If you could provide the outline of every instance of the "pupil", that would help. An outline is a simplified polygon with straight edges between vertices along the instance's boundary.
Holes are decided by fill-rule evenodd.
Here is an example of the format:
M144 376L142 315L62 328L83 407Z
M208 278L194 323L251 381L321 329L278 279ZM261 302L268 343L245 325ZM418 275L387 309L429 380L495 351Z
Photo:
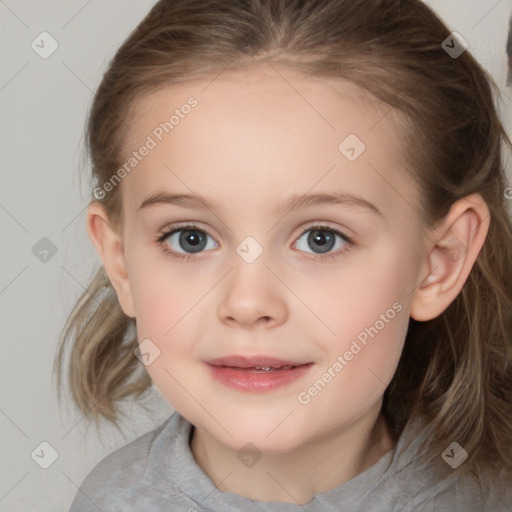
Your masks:
M319 245L319 252L322 253L330 251L334 245L335 242L333 234L327 231L317 230L312 230L308 238L308 242L312 245L315 244Z
M317 244L320 253L324 253L332 250L335 242L335 237L329 231L323 230L312 230L308 238L308 242L312 245ZM190 252L198 252L205 248L205 237L202 233L198 231L185 230L181 232L180 239L180 244L184 245L188 244Z
M205 244L205 239L204 235L197 231L183 230L180 236L180 243L185 250L188 248L186 246L188 243L190 252L198 252L204 248Z

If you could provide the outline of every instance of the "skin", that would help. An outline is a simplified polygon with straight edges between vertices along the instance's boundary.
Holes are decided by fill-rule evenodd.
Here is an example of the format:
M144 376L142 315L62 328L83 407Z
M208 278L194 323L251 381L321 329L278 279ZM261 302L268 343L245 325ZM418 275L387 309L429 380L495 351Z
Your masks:
M141 99L134 108L125 157L141 146L154 129L193 95L199 103L121 182L123 222L117 231L99 202L91 202L87 215L87 229L116 291L124 313L136 318L139 341L149 338L161 353L147 368L153 382L169 403L195 426L191 449L196 461L217 487L256 500L306 504L316 494L335 488L369 467L394 446L380 412L383 394L398 364L410 317L422 321L437 317L458 295L483 244L489 225L489 212L482 198L475 194L456 202L443 222L426 230L419 212L419 192L404 170L396 112L347 82L306 78L290 70L260 65L238 74L225 74L215 79L171 86ZM202 361L233 354L266 355L314 364L303 378L273 392L257 394L234 390L213 379ZM154 239L166 229L186 220L212 233L206 248L189 262L171 258ZM305 405L296 398L324 374L364 328L371 326L396 302L403 307L322 390ZM328 192L350 192L374 204L383 215L350 205L328 204L278 212L276 207L292 194ZM320 252L301 234L320 224L340 230L353 240L350 247L339 237L331 253L340 253L334 260L311 259ZM161 191L202 195L219 204L216 210L160 204L138 210L144 198ZM367 149L352 163L337 148L349 134L357 134ZM247 236L252 236L264 250L254 262L246 263L235 250ZM253 467L246 467L235 455L250 441L263 456ZM175 237L164 242L168 248L187 253Z

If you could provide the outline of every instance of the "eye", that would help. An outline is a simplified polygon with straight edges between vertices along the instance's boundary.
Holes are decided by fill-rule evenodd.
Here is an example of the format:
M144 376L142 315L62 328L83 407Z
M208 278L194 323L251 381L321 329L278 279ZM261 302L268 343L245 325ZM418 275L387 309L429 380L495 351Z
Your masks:
M186 225L169 230L160 234L156 241L161 245L163 250L178 258L185 258L189 257L195 253L199 253L207 249L215 248L218 244L213 241L213 237L206 231L194 225ZM213 245L209 242L208 237L214 242ZM182 254L185 256L178 256Z
M176 226L159 234L156 240L166 254L183 262L195 258L198 253L218 246L209 232L192 224ZM308 246L314 248L313 256L307 257L316 260L322 260L333 259L345 253L354 245L350 238L340 231L331 227L320 225L315 225L302 232L296 243L298 249L303 252L308 253ZM341 249L333 253L333 249Z
M333 254L327 254L331 257L340 255L350 248L352 241L345 234L338 230L327 226L313 226L304 231L296 243L298 249L305 252L309 252L308 247L312 248L315 255L315 259L322 258L324 253L329 253L336 249L342 249Z

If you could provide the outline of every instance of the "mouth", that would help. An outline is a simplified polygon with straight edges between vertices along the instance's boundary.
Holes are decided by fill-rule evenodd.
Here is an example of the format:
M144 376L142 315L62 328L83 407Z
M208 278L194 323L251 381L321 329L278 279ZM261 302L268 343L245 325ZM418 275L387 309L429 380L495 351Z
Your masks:
M308 372L314 362L303 362L279 359L274 357L260 356L249 357L243 356L230 356L207 361L206 363L215 379L221 383L235 389L255 393L272 391L278 388L285 386L298 379Z
M214 366L220 366L239 369L239 370L252 371L271 371L291 369L311 363L305 362L298 362L289 360L285 360L267 356L257 356L249 357L237 355L209 360L207 363Z
M296 368L296 366L288 365L287 366L277 367L260 367L256 366L252 367L233 367L227 366L225 367L232 368L237 369L237 370L250 372L257 373L264 373L282 370L289 370L295 368Z

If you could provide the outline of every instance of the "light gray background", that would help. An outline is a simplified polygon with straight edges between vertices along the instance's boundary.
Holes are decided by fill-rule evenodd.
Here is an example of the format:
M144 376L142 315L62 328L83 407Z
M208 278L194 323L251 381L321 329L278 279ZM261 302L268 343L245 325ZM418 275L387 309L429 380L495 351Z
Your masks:
M0 267L0 306L3 334L2 341L0 408L0 512L67 511L79 484L94 465L108 453L160 424L172 410L157 391L153 393L154 412L149 414L136 405L131 410L131 421L125 427L125 438L107 425L100 443L93 426L87 431L87 420L77 413L68 400L59 409L52 381L52 365L58 338L65 319L92 271L99 261L85 230L85 211L89 194L81 157L83 153L83 131L86 113L105 66L119 45L153 4L154 0L73 0L64 2L27 0L0 0L0 49L2 61L0 72L0 144L1 156L0 223L2 231L2 249ZM512 0L428 0L442 16L450 28L461 33L469 43L471 51L494 76L506 97L499 107L508 132L512 135L512 87L505 88L506 76L505 45ZM48 31L60 46L49 58L43 60L30 45L43 31ZM58 452L58 457L48 469L41 469L30 455L44 440ZM49 238L58 250L54 256L42 263L33 253L31 248L43 237Z

